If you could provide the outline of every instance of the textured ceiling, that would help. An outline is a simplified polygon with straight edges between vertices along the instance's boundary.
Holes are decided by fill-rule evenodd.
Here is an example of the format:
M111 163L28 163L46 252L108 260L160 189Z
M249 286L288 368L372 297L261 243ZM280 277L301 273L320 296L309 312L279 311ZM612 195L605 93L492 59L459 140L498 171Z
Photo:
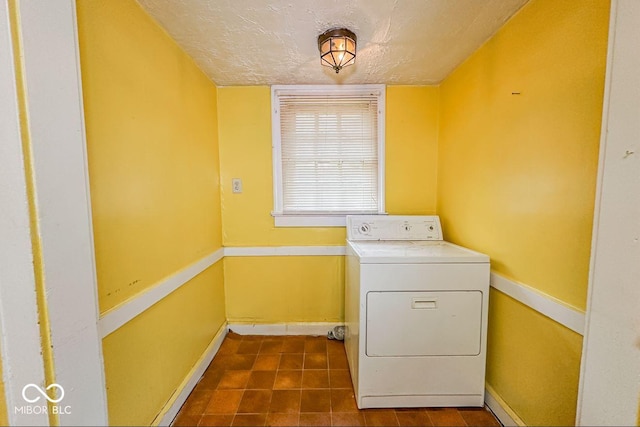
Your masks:
M373 83L418 85L439 83L505 23L527 0L230 0L138 0L144 9L157 21L218 85L327 84L352 84ZM346 68L337 75L329 67L321 67L317 45L317 36L331 27L345 27L355 32L358 38L356 64Z

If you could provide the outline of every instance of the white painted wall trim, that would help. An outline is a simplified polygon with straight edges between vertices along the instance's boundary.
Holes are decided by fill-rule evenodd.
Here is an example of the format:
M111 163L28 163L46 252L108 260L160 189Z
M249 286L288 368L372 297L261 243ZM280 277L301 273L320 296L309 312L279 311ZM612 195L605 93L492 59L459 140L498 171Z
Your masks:
M105 313L99 321L99 325L101 336L105 337L125 324L211 266L225 257L258 257L281 256L345 256L346 246L265 246L263 247L226 247L220 249L179 272L169 277L150 289L133 297L127 301ZM526 285L507 279L492 271L491 276L491 286L581 335L584 330L584 313L567 306L558 300L542 293ZM294 324L250 325L233 324L241 329L243 334L262 334L262 330L269 330L263 334L288 334L290 330L296 330ZM321 328L326 328L325 323L318 329L310 329L305 326L300 326L301 335L313 332L318 334ZM298 325L311 325L307 323L302 323Z
M46 295L56 382L66 389L63 405L71 407L71 413L58 416L60 425L108 425L108 420L101 337L98 332L98 308L91 211L86 153L86 147L75 4L75 0L58 0L54 2L42 2L38 0L22 0L17 2L20 37L22 41L22 56L29 132L32 152L38 227L40 234Z
M587 323L583 346L576 418L577 425L637 425L640 415L639 401L640 395L640 314L638 309L640 266L640 160L640 59L637 42L640 38L640 3L636 0L613 0L611 6L601 136L588 291Z
M151 424L154 425L169 426L190 394L197 384L218 351L228 331L226 321L220 328L211 342L203 354L169 400L165 406Z
M584 313L568 306L551 296L544 294L529 286L508 279L492 271L491 276L491 286L568 328L582 335L584 331ZM224 256L240 257L245 256L336 256L345 255L347 249L343 246L267 246L263 247L224 247Z
M133 297L103 314L99 321L100 336L104 338L185 284L193 278L226 256L340 256L345 254L345 246L283 246L281 247L231 247L221 248L182 270L168 277L149 289Z
M510 280L492 271L491 276L491 286L496 289L548 317L579 334L584 335L584 330L585 314L566 305L554 298L526 285Z
M27 404L22 397L22 388L31 382L42 386L45 382L44 368L39 324L31 238L31 229L26 178L19 118L12 40L9 17L8 2L4 1L0 5L0 79L0 162L0 246L0 345L8 420L10 425L49 425L48 416L43 414L16 414L13 407Z
M520 426L526 426L523 420L518 417L515 413L497 393L491 387L487 385L485 391L485 404L498 419L503 426L513 427Z
M345 246L267 246L263 247L224 247L224 255L233 257L250 256L338 256L345 255L346 251Z
M227 326L229 330L242 335L299 335L326 336L328 332L336 326L341 325L343 323L331 322L298 322L296 323L257 324L231 323Z
M161 300L222 259L224 254L224 249L220 248L211 254L205 257L163 280L156 285L136 295L103 314L99 321L99 326L101 337L104 338Z

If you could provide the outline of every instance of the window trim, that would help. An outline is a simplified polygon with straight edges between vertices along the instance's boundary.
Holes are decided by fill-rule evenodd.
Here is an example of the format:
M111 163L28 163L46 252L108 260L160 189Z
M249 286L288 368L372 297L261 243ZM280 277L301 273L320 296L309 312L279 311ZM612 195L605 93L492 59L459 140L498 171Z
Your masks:
M272 147L274 208L271 214L274 218L275 227L344 227L346 223L346 213L327 214L323 213L317 214L299 214L283 213L282 157L281 150L280 107L279 95L303 95L320 94L324 95L337 94L369 94L373 91L377 92L378 100L378 209L377 214L386 215L385 208L385 128L386 86L382 84L374 84L370 85L275 85L271 87ZM358 212L351 212L347 214L358 214Z

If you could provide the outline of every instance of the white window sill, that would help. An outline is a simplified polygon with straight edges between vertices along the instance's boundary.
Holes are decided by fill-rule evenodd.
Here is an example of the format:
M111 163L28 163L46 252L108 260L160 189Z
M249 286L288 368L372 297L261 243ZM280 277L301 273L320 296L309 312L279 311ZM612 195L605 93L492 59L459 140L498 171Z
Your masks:
M346 227L346 215L307 215L301 214L297 215L293 214L275 214L271 214L274 218L275 227ZM352 215L366 215L364 214L359 214L355 213ZM377 215L386 215L386 213L381 213ZM376 214L367 214L371 216Z
M346 215L274 215L275 227L346 227Z

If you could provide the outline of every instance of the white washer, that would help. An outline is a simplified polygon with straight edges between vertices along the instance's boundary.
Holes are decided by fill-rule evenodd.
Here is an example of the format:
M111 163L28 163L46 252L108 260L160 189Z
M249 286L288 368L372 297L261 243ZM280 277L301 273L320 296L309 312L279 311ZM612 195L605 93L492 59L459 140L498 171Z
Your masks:
M358 408L409 407L484 406L487 316L490 266L488 256L444 241L438 216L348 216L347 221L347 245L345 299L345 345Z

